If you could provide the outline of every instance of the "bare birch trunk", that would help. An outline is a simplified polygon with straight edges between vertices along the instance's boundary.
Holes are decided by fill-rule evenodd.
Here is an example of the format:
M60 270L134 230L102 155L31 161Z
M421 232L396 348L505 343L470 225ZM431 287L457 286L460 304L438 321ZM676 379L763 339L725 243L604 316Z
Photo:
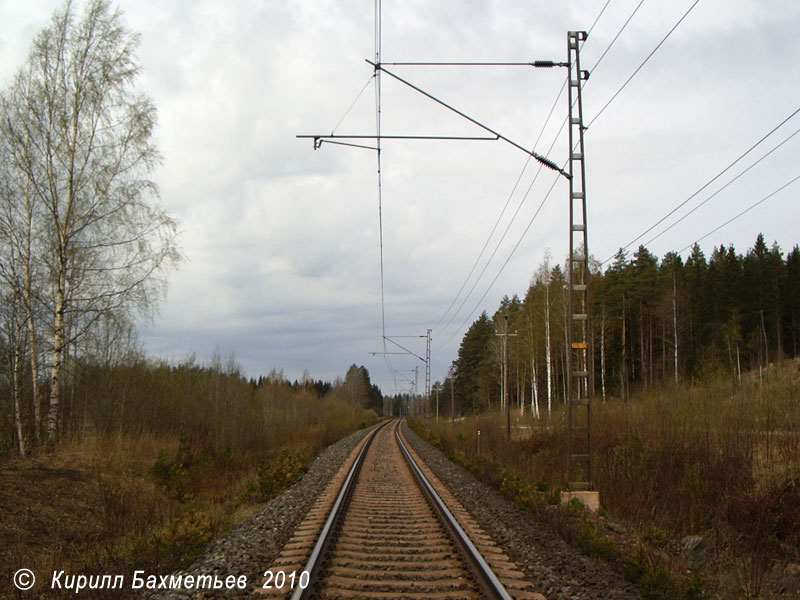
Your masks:
M666 318L661 320L662 327L661 338L662 342L661 355L661 365L660 378L663 380L666 376L666 357L667 353L666 346Z
M26 215L27 219L25 240L24 277L23 302L27 317L29 346L32 382L32 399L34 412L33 445L38 446L40 442L42 420L41 415L41 407L39 393L39 366L38 362L36 324L34 319L33 304L33 278L31 273L33 210L29 195L26 191Z
M603 305L601 324L601 392L603 401L607 400L606 399L605 372L605 317L606 313L605 309L605 305Z
M648 321L649 335L649 382L652 387L654 376L654 336L653 319L651 314Z
M675 274L673 270L673 296L672 300L673 310L673 331L674 353L674 381L677 386L678 383L678 341L677 318L677 306L676 283Z
M10 313L7 324L7 344L14 346L10 356L11 380L11 401L14 426L19 454L24 457L26 452L21 409L22 384L21 367L24 352L22 344L24 325L21 320L20 315L21 296L19 287L15 282L10 286L13 290L13 297ZM12 263L16 262L15 250L12 244L10 251Z
M626 325L626 309L625 296L623 292L622 301L622 379L621 384L622 398L627 399L626 389L627 383L627 348Z
M640 302L639 318L640 316L640 361L642 372L642 381L645 388L647 387L647 380L646 357L646 352L643 319L643 308Z
M147 203L158 198L155 184L147 178L161 158L150 140L155 120L155 106L134 88L139 69L134 56L139 39L120 22L121 16L107 1L95 0L87 2L82 20L74 19L70 1L53 15L52 24L37 36L25 67L20 71L3 102L3 146L31 193L18 189L26 205L28 223L20 223L20 239L28 247L19 274L19 285L28 321L34 412L33 440L42 437L50 448L55 444L64 415L70 415L60 403L68 346L91 329L102 313L124 314L150 306L164 286L159 271L180 259L175 246L175 223L159 208ZM51 351L49 399L41 389L37 349L46 335ZM37 328L37 305L40 296L52 312L47 329Z
M13 396L14 424L18 440L18 450L21 457L26 456L26 450L22 423L21 406L21 379L20 372L22 360L22 351L20 347L20 341L15 334L13 358L12 360ZM16 313L14 316L14 326L19 334L20 329Z
M32 385L32 389L31 393L34 412L34 423L32 441L35 446L39 446L41 435L41 425L42 421L39 384L39 366L37 352L37 338L33 314L29 300L25 300L25 305L28 323L28 334Z
M538 381L534 355L532 352L531 359L531 370L532 374L531 379L531 413L534 418L539 419L540 415L538 401Z
M737 370L738 382L740 386L741 384L741 372L740 355L740 351L738 341L737 343L736 350L737 366Z
M65 261L61 259L59 266L59 277L56 298L53 334L53 346L50 384L51 382L47 424L47 445L52 449L56 440L58 427L60 388L64 347L64 323L65 301L66 269Z
M545 297L545 348L547 394L547 404L548 414L552 413L552 360L551 351L550 328L549 299L549 284L545 288L546 292Z

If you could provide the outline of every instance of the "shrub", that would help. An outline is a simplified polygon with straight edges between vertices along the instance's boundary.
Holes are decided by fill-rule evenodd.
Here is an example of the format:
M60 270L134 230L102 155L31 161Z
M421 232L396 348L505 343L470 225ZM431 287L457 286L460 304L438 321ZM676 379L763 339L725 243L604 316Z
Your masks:
M152 468L151 472L157 482L165 491L168 496L182 503L186 501L187 487L186 475L184 469L175 460L168 456L164 448L158 449L158 456L156 461Z
M214 532L212 527L210 518L204 513L193 512L173 519L164 525L155 529L152 536L153 544L157 551L164 551L169 560L169 564L185 565L193 560L203 552L212 538Z
M273 497L299 480L307 470L306 461L303 457L303 453L295 454L284 451L276 459L259 465L257 469L257 490L260 500L266 501Z

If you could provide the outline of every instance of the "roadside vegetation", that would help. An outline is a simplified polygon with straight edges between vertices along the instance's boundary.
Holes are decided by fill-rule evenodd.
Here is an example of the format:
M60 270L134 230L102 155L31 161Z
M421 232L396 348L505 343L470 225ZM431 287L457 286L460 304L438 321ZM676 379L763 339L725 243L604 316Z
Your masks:
M573 505L558 507L561 490L565 489L566 451L565 409L559 405L548 420L515 417L513 440L506 440L504 416L497 412L456 419L419 417L410 421L415 430L455 461L549 525L587 554L606 559L641 588L647 598L679 598L702 597L745 598L763 598L792 584L782 577L788 565L800 564L800 362L794 360L773 365L760 381L757 375L744 377L741 385L734 385L725 374L712 374L692 385L666 386L633 395L628 402L614 399L595 403L593 426L597 488L603 505L598 518ZM684 549L681 541L690 536L702 536L705 550Z
M412 424L420 434L522 508L531 511L585 553L609 560L649 598L753 598L796 597L800 592L800 351L800 246L786 253L759 234L752 248L741 254L731 245L714 248L709 259L697 244L686 259L671 251L661 261L641 245L631 257L621 250L604 270L590 260L591 336L595 390L592 414L595 483L603 506L599 515L591 515L575 504L557 508L567 480L566 390L567 370L567 269L546 257L532 279L523 298L506 296L492 316L485 312L468 328L447 378L433 387L439 412L433 403ZM506 439L506 396L512 413L513 435ZM501 337L507 331L513 334L505 360Z
M191 360L177 366L143 361L103 368L97 365L74 365L65 412L68 432L52 452L38 451L24 459L7 454L0 464L0 538L4 540L0 553L5 582L20 565L42 575L64 570L68 573L131 573L138 568L150 573L167 573L191 563L213 539L298 480L315 457L331 443L378 420L376 412L367 406L366 380L352 378L367 371L351 368L351 378L328 383L317 381L289 382L278 371L258 380L246 380L232 360L199 367Z

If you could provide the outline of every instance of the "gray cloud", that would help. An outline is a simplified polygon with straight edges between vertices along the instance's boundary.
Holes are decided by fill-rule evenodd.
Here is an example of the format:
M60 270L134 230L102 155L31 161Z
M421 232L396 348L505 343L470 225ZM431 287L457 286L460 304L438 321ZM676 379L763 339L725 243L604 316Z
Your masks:
M158 142L165 160L157 175L165 207L181 221L186 262L172 278L169 297L155 322L141 331L150 352L179 359L192 352L206 358L216 349L233 355L254 378L276 366L294 379L307 367L314 377L332 379L352 363L365 364L384 391L392 392L393 379L382 358L370 355L382 347L376 161L373 152L325 145L317 152L296 133L330 133L372 74L364 59L374 55L372 2L303 0L224 3L213 0L161 2L124 0L119 3L131 27L141 33L142 86L159 108ZM800 6L794 1L703 0L587 133L590 251L602 260L639 234L714 175L797 107ZM386 142L383 146L383 206L387 334L423 335L444 313L476 258L520 174L526 155L500 142ZM593 2L383 0L383 60L564 60L567 29L589 28L601 5ZM397 72L519 142L532 146L556 97L564 74L523 69L396 68ZM560 181L493 289L477 304L538 208L554 177L551 171L541 172L480 283L448 329L434 331L434 348L453 338L433 356L433 379L442 379L456 352L469 311L494 310L503 294L522 294L547 247L559 263L566 253L566 185ZM645 3L585 87L585 116L591 120L688 7L689 3ZM649 248L658 255L683 247L794 176L800 143L794 140ZM383 133L480 135L480 130L386 76L382 77ZM787 249L797 242L798 191L790 189L702 243L705 248L731 241L743 252L761 231ZM61 2L0 0L3 23L0 77L6 82L25 58L31 38ZM582 50L583 66L593 66L636 4L636 0L613 1ZM368 88L336 132L374 133L374 91ZM485 261L534 178L535 165L528 166L478 270ZM546 152L566 114L563 96L536 150ZM800 126L800 116L779 132L754 158ZM411 370L419 361L392 356L392 367ZM550 156L561 164L567 155L563 136Z

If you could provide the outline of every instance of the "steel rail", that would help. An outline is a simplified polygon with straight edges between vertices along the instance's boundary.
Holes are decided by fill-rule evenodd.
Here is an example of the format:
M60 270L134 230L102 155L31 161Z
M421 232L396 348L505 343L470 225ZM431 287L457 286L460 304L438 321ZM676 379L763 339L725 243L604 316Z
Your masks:
M442 524L471 571L485 596L492 599L511 600L511 597L478 550L471 541L434 489L410 454L399 433L400 422L398 419L395 431L396 440L414 479L436 516ZM309 573L309 584L304 588L296 587L291 597L292 600L298 600L310 598L316 593L322 567L325 562L336 531L344 515L369 447L379 431L390 422L386 421L371 432L358 454L346 477L304 569Z
M395 430L396 439L414 477L437 517L442 523L478 581L483 593L489 598L496 599L511 600L511 597L478 550L461 527L456 519L439 496L414 460L400 436L400 425L398 424Z
M386 421L373 430L363 445L352 465L341 488L315 546L307 562L304 570L309 573L309 583L305 588L296 587L290 600L298 600L310 598L313 593L324 559L334 535L336 527L344 514L344 509L351 495L366 454L377 433L391 421Z

